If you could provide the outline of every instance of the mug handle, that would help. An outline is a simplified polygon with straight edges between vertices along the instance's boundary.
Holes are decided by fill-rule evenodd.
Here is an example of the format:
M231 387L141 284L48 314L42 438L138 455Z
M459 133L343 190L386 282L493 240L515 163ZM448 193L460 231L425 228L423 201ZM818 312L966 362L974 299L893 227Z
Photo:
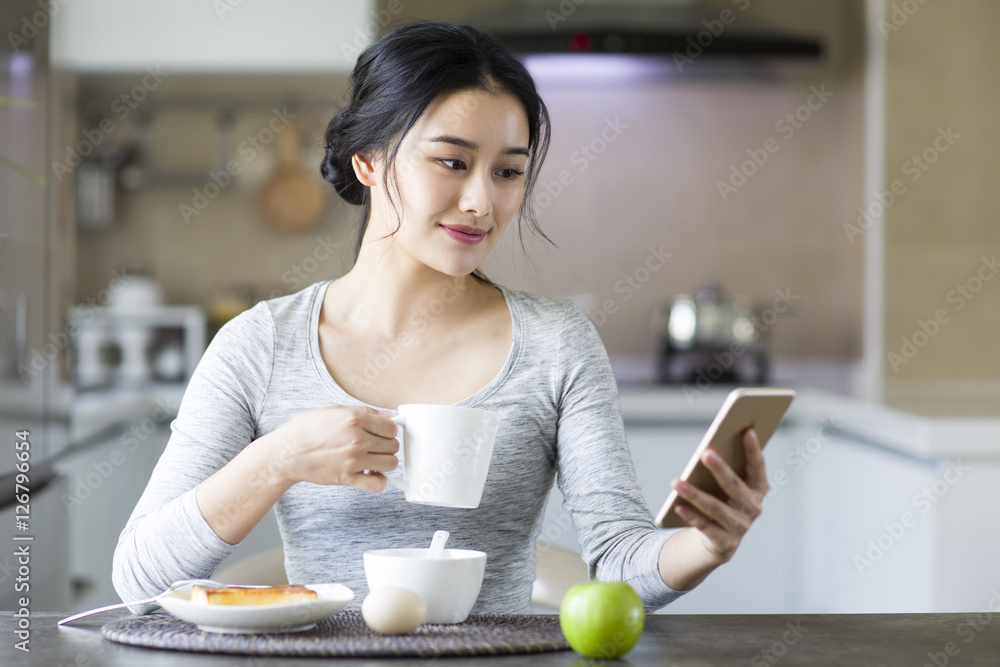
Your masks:
M409 487L408 483L405 479L405 466L403 472L404 477L402 480L398 480L387 475L385 475L387 482L405 493ZM405 440L405 418L400 413L390 418L392 421L398 425L404 428L404 442Z

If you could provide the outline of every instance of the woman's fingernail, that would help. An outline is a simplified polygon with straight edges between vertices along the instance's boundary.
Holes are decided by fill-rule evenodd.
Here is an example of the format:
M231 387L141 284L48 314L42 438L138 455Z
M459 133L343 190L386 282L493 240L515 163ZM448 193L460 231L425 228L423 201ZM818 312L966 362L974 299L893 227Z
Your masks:
M720 458L718 454L712 450L708 450L705 457L707 462L715 464L719 462Z

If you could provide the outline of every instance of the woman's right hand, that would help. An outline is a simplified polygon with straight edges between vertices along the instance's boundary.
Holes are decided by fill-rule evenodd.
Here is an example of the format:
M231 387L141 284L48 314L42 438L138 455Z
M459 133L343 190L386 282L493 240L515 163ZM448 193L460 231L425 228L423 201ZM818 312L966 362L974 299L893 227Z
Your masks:
M230 544L238 544L293 484L304 481L320 484L353 486L371 492L379 492L385 488L386 480L382 473L397 468L398 442L394 439L398 428L388 415L373 408L348 406L328 406L300 414L281 427L250 443L235 457L197 487L197 503L206 521L220 538Z
M383 473L395 469L398 465L397 453L399 445L396 439L397 427L388 414L371 407L331 405L302 413L272 433L272 440L267 465L269 473L279 476L288 486L297 482L304 481L318 484L351 486L372 492L382 492L387 482Z

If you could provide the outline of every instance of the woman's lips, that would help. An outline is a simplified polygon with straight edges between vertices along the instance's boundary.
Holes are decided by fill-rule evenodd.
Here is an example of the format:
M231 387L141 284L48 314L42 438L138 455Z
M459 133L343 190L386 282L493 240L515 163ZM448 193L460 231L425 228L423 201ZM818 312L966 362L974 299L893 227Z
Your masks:
M442 227L452 238L461 243L471 245L480 243L486 237L486 231L472 227L460 225L442 225Z

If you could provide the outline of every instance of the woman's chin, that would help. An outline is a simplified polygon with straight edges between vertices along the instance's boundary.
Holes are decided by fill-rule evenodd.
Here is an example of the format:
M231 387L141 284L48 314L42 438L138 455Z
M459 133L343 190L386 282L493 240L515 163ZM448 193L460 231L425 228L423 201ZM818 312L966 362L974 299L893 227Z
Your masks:
M478 261L470 261L469 258L459 258L461 259L445 260L429 265L438 272L453 278L460 278L468 276L478 269L482 262Z
M463 279L469 277L479 266L473 266L470 268L466 267L458 268L450 268L438 271L446 277L454 279Z

